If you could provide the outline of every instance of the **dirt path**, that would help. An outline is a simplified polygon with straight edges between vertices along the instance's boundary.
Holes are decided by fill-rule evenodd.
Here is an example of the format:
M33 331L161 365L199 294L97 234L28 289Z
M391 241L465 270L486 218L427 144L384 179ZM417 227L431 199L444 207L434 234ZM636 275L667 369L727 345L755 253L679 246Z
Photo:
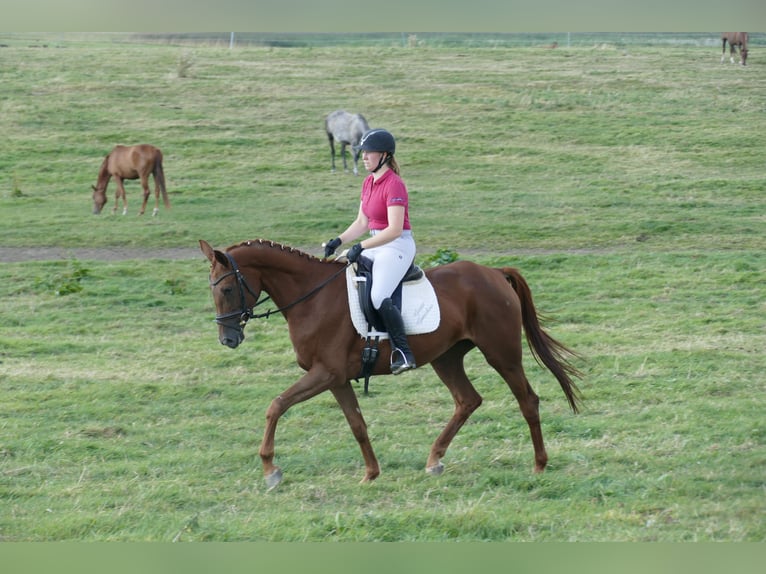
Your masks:
M75 259L80 260L114 261L145 258L176 260L185 259L204 258L199 248L153 248L149 250L138 248L69 248L47 247L0 247L0 262L42 261Z
M197 247L174 247L145 249L141 248L123 248L117 247L79 248L39 247L0 247L0 262L47 261L74 259L81 260L114 261L146 258L174 260L205 258ZM526 249L514 251L508 255L520 256L529 255L547 255L560 253L577 254L605 254L615 252L617 248L596 248L588 249L553 250L543 249ZM466 250L459 252L461 256L469 257L480 255L478 251ZM305 248L305 252L320 256L320 248L313 249Z

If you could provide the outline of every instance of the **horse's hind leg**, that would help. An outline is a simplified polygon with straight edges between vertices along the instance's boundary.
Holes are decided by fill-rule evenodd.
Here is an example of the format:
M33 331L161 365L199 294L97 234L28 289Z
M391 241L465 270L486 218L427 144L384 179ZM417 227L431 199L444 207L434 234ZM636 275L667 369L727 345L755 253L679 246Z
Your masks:
M160 186L158 181L156 175L154 176L155 196L155 206L153 210L152 217L156 216L159 212L160 190Z
M482 403L482 396L476 391L465 372L463 362L464 356L471 346L459 344L431 363L433 369L452 394L455 405L453 415L433 444L426 465L426 472L433 475L437 475L443 472L444 467L441 461L454 437L470 416Z
M520 362L502 376L516 398L522 413L528 425L533 445L535 461L535 472L541 472L545 469L548 459L544 444L539 415L539 398L529 384Z
M487 361L502 377L512 392L518 403L522 414L528 425L533 445L535 462L535 472L541 472L545 469L548 459L544 444L539 415L539 398L531 387L526 377L522 363L522 326L511 319L501 325L503 330L491 332L483 330L475 342Z
M504 353L489 353L482 349L487 360L494 369L501 375L512 392L518 403L522 414L528 425L533 445L535 462L535 472L541 472L545 469L548 459L544 444L539 415L539 398L530 386L523 369L521 358L521 353L507 348Z
M138 215L144 215L145 211L149 196L150 196L150 192L148 184L148 175L140 175L140 180L143 192L143 200L141 208Z
M335 153L334 138L329 133L328 135L330 148L331 150L331 172L336 172L335 157Z

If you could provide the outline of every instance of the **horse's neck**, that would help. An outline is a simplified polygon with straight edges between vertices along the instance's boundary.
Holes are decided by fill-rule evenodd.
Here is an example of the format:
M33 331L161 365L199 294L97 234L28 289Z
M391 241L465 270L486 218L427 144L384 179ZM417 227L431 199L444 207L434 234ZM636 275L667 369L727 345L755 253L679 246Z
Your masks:
M326 273L321 272L319 262L308 259L306 255L286 247L263 245L251 247L249 251L250 256L243 258L243 262L239 263L239 257L235 255L235 259L241 267L250 267L257 271L264 291L269 295L277 306L281 307L291 304L324 280Z
M108 168L109 158L108 154L103 161L99 170L96 186L97 189L104 189L110 177L110 174Z

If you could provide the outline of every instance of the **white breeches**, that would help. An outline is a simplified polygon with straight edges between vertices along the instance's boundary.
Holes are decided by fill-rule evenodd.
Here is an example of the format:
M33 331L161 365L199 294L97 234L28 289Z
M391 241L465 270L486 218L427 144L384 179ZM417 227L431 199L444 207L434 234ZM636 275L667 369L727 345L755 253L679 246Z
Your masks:
M404 230L399 238L384 245L364 250L363 255L373 261L371 298L373 306L378 309L385 298L389 298L413 262L416 251L415 241L410 230ZM375 235L374 230L370 235Z

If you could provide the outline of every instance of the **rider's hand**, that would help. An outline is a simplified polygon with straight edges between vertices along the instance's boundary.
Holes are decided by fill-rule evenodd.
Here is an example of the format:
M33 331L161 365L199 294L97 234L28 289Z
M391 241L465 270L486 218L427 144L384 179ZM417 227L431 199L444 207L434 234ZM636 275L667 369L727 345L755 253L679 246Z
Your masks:
M342 243L341 239L338 237L330 240L324 244L324 250L325 258L331 257L335 252L335 251Z
M350 248L347 254L348 261L352 263L356 262L364 248L362 247L361 243L357 243Z

